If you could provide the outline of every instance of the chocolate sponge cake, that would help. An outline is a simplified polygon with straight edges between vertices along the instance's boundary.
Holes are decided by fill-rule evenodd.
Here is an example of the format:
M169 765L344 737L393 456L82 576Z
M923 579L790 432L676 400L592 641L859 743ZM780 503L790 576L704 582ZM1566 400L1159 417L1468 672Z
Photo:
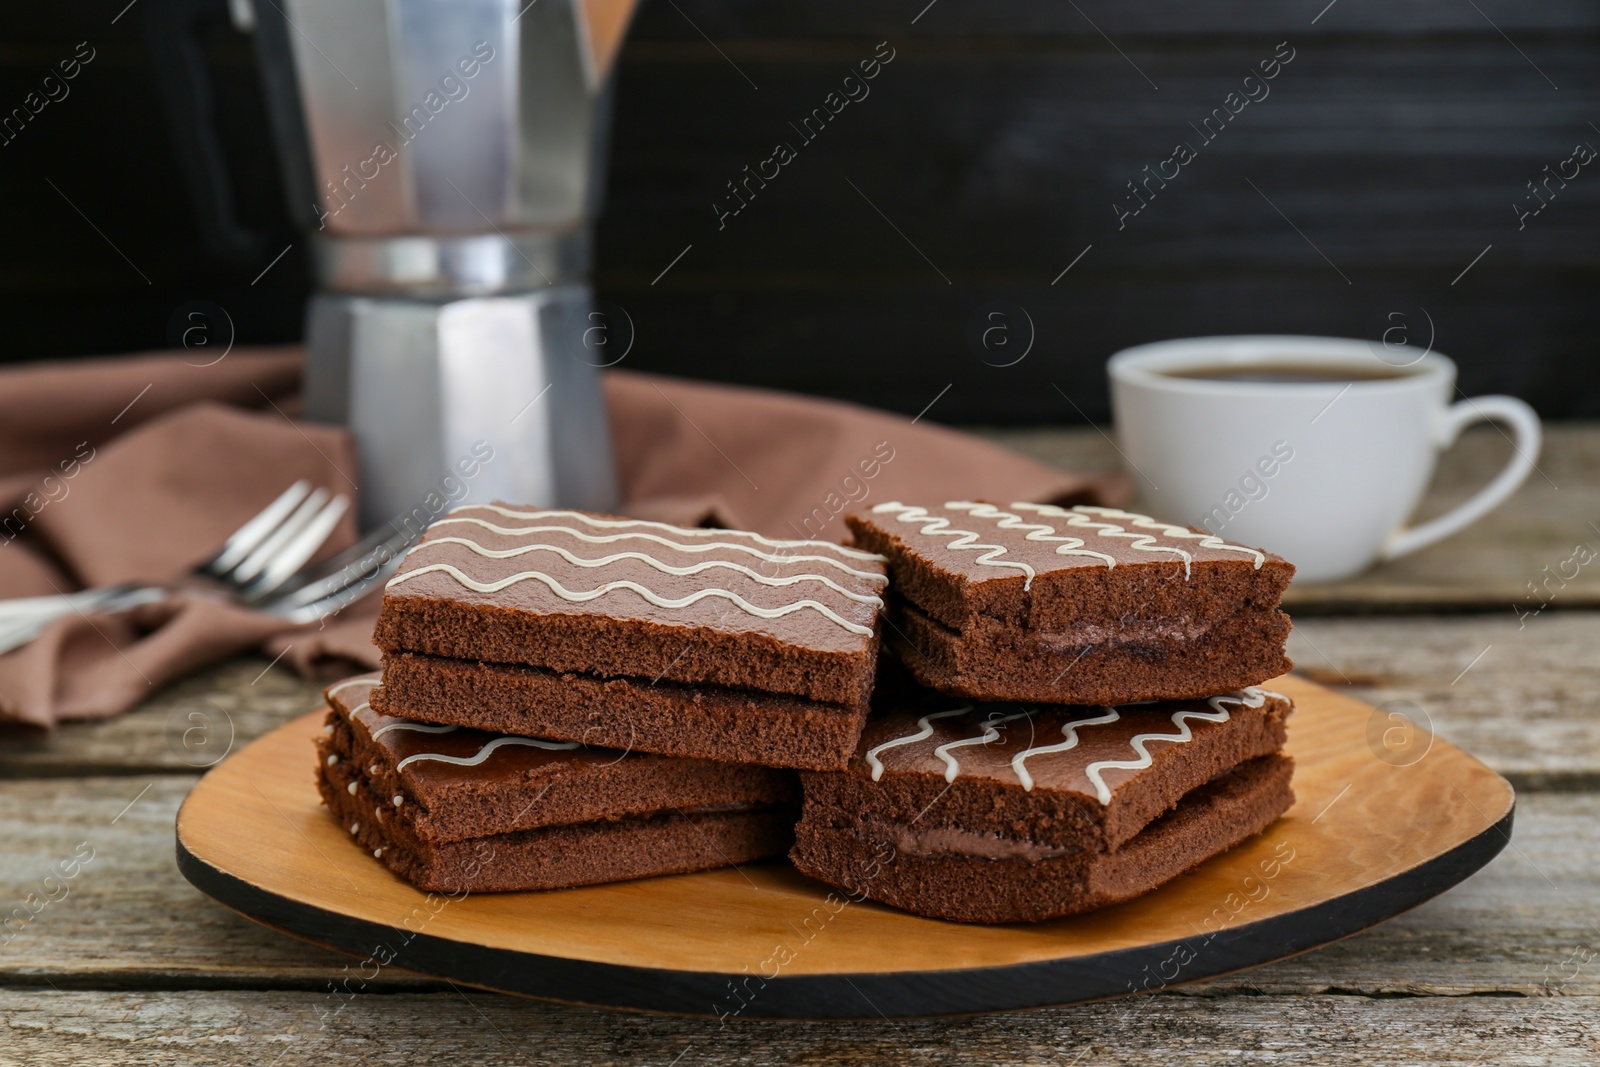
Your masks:
M330 711L318 748L318 785L325 803L358 842L399 876L424 890L449 892L551 889L706 869L783 854L790 842L800 794L792 771L618 751L395 718L374 712L367 701L379 679L375 673L344 681L326 690Z
M1266 828L1290 806L1292 762L1281 754L1291 702L1278 693L1248 688L1208 699L1106 707L1032 707L1014 704L977 705L941 699L932 707L902 708L870 722L846 771L801 773L806 802L790 859L805 874L902 909L934 918L989 923L1041 920L1100 908L1141 895ZM871 881L858 885L862 857L895 853Z
M1283 651L1291 623L1278 606L1295 569L1277 555L1223 541L1214 535L1113 508L1012 504L1007 507L962 501L929 508L886 502L865 516L847 516L857 546L888 557L893 583L893 648L920 683L943 692L984 700L1027 700L1071 705L1201 697L1263 682L1292 668Z
M824 542L774 540L745 532L686 528L572 511L538 510L493 504L463 506L432 525L388 584L373 641L384 651L384 683L371 702L382 713L665 754L811 768L841 767L852 752L866 712L878 647L877 621L888 576L881 556Z
M856 744L868 707L829 704L781 694L625 678L390 652L383 657L384 684L374 702L388 712L397 705L415 717L497 731L578 740L590 745L732 762L763 762L777 766L819 769L841 767Z

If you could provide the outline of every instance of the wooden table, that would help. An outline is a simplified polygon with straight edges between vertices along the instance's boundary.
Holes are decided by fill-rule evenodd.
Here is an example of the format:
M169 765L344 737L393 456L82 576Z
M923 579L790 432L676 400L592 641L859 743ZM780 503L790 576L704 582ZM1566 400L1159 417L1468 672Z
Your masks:
M354 973L345 959L247 922L196 892L178 875L173 858L174 811L206 763L317 703L317 687L255 658L228 663L170 688L130 715L45 736L0 733L0 909L21 908L30 893L59 898L0 937L0 1064L328 1064L393 1062L722 1064L932 1062L1123 1063L1597 1063L1600 1055L1600 565L1584 569L1536 616L1524 589L1585 541L1600 548L1600 427L1554 428L1541 468L1512 504L1457 540L1335 588L1294 590L1297 625L1291 650L1303 673L1377 703L1399 702L1514 781L1520 793L1514 842L1481 874L1416 911L1330 948L1263 968L1130 1001L975 1018L896 1022L742 1023L627 1015L518 1000L387 970L351 1000L331 991ZM1096 431L992 431L1019 448L1077 467L1110 467L1116 456ZM1443 508L1501 460L1505 444L1491 430L1476 432L1448 459L1428 508ZM71 881L44 883L58 862L89 855Z

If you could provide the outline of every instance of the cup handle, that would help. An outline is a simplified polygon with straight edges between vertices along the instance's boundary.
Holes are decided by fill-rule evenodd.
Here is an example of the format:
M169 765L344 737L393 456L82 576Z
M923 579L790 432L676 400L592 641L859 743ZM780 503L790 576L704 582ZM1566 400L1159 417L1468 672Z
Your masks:
M1459 401L1443 413L1435 433L1435 445L1441 450L1451 447L1465 427L1480 421L1500 422L1509 427L1514 437L1513 456L1497 476L1474 496L1442 515L1416 527L1402 527L1390 535L1380 550L1379 559L1389 560L1404 556L1458 532L1483 517L1515 492L1534 468L1542 445L1541 424L1534 410L1522 400L1505 395L1491 395Z

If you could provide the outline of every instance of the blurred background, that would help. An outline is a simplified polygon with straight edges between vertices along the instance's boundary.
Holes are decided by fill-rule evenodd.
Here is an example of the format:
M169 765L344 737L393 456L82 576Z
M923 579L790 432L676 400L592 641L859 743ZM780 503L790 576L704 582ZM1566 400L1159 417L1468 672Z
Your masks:
M949 382L934 416L944 422L1065 423L1109 419L1102 363L1118 347L1171 336L1280 331L1376 338L1397 329L1456 358L1464 393L1511 392L1550 418L1600 416L1600 384L1591 372L1600 310L1600 167L1575 162L1578 145L1599 146L1600 5L1590 0L1432 0L1382 6L1365 0L1122 4L1106 0L904 0L868 5L831 0L643 0L618 62L611 161L594 278L601 299L626 311L637 334L626 367L838 396L916 414ZM303 237L288 218L250 39L233 30L225 0L99 0L11 10L0 56L0 194L0 304L8 362L172 347L195 301L225 309L241 344L299 341L310 278ZM198 31L216 92L210 104L224 136L234 209L251 240L215 232L171 132L192 118L170 93L174 26ZM893 56L868 88L808 141L794 128L874 54ZM729 189L783 140L797 153L735 216ZM1199 129L1263 61L1290 55L1263 98ZM73 54L94 56L40 114L18 113L46 74ZM1004 308L1025 359L1008 367L978 340L991 309ZM1127 187L1167 160L1184 140L1197 156L1140 208Z

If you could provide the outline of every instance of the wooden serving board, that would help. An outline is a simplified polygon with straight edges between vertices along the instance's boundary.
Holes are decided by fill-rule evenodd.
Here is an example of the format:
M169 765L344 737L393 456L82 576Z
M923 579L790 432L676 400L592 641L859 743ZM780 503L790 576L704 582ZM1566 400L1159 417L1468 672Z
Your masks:
M986 1012L1100 999L1190 982L1304 952L1374 925L1443 892L1485 865L1509 840L1515 796L1509 783L1467 754L1437 738L1417 737L1386 713L1299 678L1286 677L1268 684L1295 698L1288 748L1297 760L1295 807L1264 834L1136 901L1084 916L1031 925L977 926L922 919L870 902L852 902L780 862L555 892L450 896L421 893L399 880L357 845L320 805L313 781L312 740L320 730L322 713L306 715L266 735L212 769L191 792L177 816L179 868L196 887L254 920L357 957L344 984L352 995L386 966L400 966L488 989L588 1005L738 1018L886 1017Z

